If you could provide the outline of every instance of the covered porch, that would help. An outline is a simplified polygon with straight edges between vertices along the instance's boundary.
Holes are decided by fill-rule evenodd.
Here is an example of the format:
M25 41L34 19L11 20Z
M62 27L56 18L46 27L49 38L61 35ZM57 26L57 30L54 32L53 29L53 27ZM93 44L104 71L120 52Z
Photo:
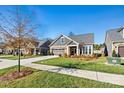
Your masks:
M80 52L79 45L68 45L67 48L67 55L80 55Z
M92 55L93 53L93 45L68 45L67 48L67 55Z

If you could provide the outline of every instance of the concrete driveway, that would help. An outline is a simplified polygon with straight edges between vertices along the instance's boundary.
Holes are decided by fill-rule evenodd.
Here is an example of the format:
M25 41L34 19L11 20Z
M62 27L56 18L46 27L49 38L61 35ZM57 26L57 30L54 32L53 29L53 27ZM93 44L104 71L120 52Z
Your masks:
M21 63L20 61L21 65L28 64L29 62L29 64L33 62L37 62L37 61L49 59L53 58L57 58L59 56L55 56L51 55L53 56L44 56L32 58L25 59L21 59ZM13 66L18 65L18 60L12 60L4 59L0 59L0 69L1 69L7 68Z

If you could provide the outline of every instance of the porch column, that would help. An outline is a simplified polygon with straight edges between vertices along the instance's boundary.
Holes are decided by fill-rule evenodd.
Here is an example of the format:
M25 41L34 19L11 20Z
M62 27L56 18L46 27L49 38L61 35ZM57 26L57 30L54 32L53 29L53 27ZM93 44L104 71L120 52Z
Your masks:
M89 56L89 46L87 46L87 53Z
M77 55L79 55L79 46L77 44L76 51Z
M67 46L67 51L66 52L68 56L69 54L69 46Z
M93 45L91 45L91 55L93 55L93 50L94 52L93 48Z
M36 48L34 48L33 55L36 55Z

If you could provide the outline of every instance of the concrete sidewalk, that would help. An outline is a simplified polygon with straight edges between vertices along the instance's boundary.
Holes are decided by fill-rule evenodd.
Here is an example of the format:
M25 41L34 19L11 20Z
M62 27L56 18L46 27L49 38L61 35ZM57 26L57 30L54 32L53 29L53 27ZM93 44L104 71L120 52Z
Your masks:
M85 78L93 80L97 80L103 82L110 83L118 85L123 85L124 87L124 75L111 74L107 73L99 72L92 71L82 70L77 69L65 68L56 66L52 66L37 64L25 64L22 66L30 67L35 69L47 71L52 72L60 73L61 74L65 74L73 76Z
M21 64L22 65L27 64L31 64L29 63L36 62L42 60L50 59L53 58L57 58L59 56L40 56L42 57L29 58L25 59L21 59L20 65ZM18 60L12 60L4 59L0 59L0 69L2 69L10 67L17 65L18 65Z

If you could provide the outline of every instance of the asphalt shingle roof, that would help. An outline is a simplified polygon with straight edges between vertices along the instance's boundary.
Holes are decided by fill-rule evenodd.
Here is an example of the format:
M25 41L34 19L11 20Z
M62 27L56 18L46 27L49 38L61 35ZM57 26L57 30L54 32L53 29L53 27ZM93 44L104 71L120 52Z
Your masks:
M89 33L87 34L83 34L71 36L68 37L79 43L85 43L89 44L94 43L94 34L93 33Z
M122 30L123 32L123 28L121 27L122 28L112 29L107 31L107 34L110 39L110 40L115 41L124 41L123 34Z
M47 40L48 42L48 39L43 39L45 40L40 40L38 46L39 47L45 43ZM50 39L49 40L51 42L54 40Z

